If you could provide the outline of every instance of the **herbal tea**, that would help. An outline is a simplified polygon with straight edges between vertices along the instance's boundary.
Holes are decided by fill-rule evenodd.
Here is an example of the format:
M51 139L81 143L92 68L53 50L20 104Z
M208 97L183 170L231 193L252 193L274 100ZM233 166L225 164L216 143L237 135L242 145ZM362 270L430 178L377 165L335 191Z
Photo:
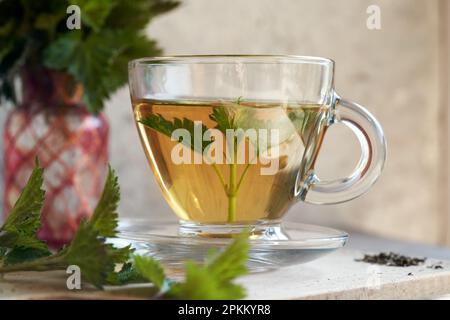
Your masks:
M167 102L144 100L133 101L134 114L141 140L148 160L165 197L171 207L180 219L201 223L246 223L262 220L270 220L279 219L287 210L294 200L293 191L297 175L309 172L313 167L325 130L326 108L320 105L290 105L248 102L239 100L232 102L211 102L205 103Z

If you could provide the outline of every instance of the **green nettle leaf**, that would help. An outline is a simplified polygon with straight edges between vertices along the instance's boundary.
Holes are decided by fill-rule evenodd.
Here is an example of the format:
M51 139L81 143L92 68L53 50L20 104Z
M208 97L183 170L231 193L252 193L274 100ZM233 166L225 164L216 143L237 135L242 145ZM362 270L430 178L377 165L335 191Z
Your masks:
M98 112L103 106L103 100L109 98L109 94L104 85L104 76L108 76L108 70L111 60L117 49L113 42L113 35L109 34L102 37L96 34L92 34L85 42L81 43L76 52L71 63L68 67L69 72L74 78L82 83L84 87L84 101L91 112Z
M76 234L71 244L67 249L63 250L62 259L68 265L76 265L80 267L83 277L95 286L100 287L105 283L109 273L113 272L114 268L114 261L108 253L108 250L104 239L98 236L98 233L92 225L85 221L82 221L79 226Z
M235 128L233 115L230 112L226 107L217 107L213 109L213 113L209 116L209 118L217 123L216 127L215 128L219 130L224 134L226 134L226 130L231 129L238 129L236 128Z
M160 297L183 299L236 299L244 297L244 289L239 285L232 283L235 278L246 273L246 263L249 247L246 234L239 236L222 252L211 251L203 265L192 262L186 262L186 276L184 281L178 283L166 277L163 267L158 261L150 257L135 256L133 262L129 262L134 250L129 246L118 248L106 241L107 237L117 235L117 206L120 196L120 190L114 170L109 169L103 192L91 220L81 222L72 242L57 253L51 254L45 244L37 238L36 234L40 224L40 214L44 200L43 181L43 170L36 160L36 165L27 183L9 216L0 230L0 274L18 271L37 271L64 270L70 265L76 265L80 267L84 279L100 289L106 284L117 285L140 282L152 282L157 290L156 294ZM117 265L122 265L120 272L113 271Z
M95 210L92 221L82 221L71 243L55 254L51 255L44 243L37 239L36 233L40 224L40 212L44 198L44 192L40 189L43 181L43 170L37 163L28 183L6 221L0 230L0 248L2 248L0 258L0 273L8 272L33 270L40 271L65 269L69 265L73 264L79 266L85 279L99 288L106 283L108 278L113 277L115 263L122 264L127 261L134 250L129 246L118 248L106 243L106 237L117 233L117 206L120 196L120 191L114 171L110 167L101 198Z
M116 231L118 224L118 216L117 209L120 198L120 188L118 183L118 179L113 169L109 165L108 170L108 174L102 194L98 203L90 220L90 224L98 231L101 236L106 237L112 237L116 236Z
M103 25L106 19L118 1L116 0L69 0L70 4L79 5L81 12L81 18L84 24L98 31Z
M214 108L213 113L209 116L211 120L215 121L217 124L215 128L225 134L227 129L233 129L235 130L240 129L244 130L253 129L265 129L270 128L267 120L258 119L258 111L256 108L242 104L242 97L239 97L236 101L227 103L225 102L220 106Z
M0 257L0 262L7 265L21 262L41 257L51 255L45 243L37 238L36 234L40 226L40 216L43 205L45 192L42 188L43 180L43 170L36 160L36 164L26 185L0 230L0 246L1 252Z
M61 37L50 46L45 52L45 58L44 62L47 67L59 70L67 69L68 73L72 75L74 79L82 83L84 87L84 100L90 111L96 112L102 108L102 101L107 98L109 93L102 84L102 78L107 72L112 57L117 49L113 47L112 34L102 37L97 34L92 34L86 39L82 39L79 32L76 31L72 34L68 34Z
M45 191L41 189L43 182L43 169L37 163L25 187L13 207L9 215L6 219L5 223L2 229L6 231L19 232L25 235L33 235L40 226L40 211L42 207L44 199Z
M186 262L186 273L184 282L173 284L167 294L168 297L180 299L240 299L245 297L245 289L241 286L232 282L236 277L241 276L247 273L246 262L248 258L249 245L247 233L236 238L222 253L216 253L209 257L205 264L201 265L191 262Z
M229 180L226 184L223 174L214 163L211 166L218 178L228 199L228 222L233 222L236 220L237 204L237 197L240 187L251 164L247 163L239 178L237 169L238 163L236 156L239 144L248 140L253 146L253 156L256 157L260 153L271 147L270 143L262 144L265 147L263 151L259 142L259 136L256 132L247 136L247 129L269 128L270 121L261 120L256 117L254 108L248 106L242 105L242 98L240 97L234 102L215 106L209 117L212 121L217 122L215 128L224 134L226 138L227 148L233 151L233 156L228 159L230 168ZM200 125L189 119L185 118L181 119L175 118L171 122L159 114L154 114L142 119L138 121L148 127L171 138L174 130L182 128L187 130L190 135L190 139L183 139L181 136L179 141L193 150L199 153L203 153L213 141L207 135L203 141L203 134L209 129L202 124L201 135L195 133L194 127ZM231 140L227 135L227 130L234 130Z
M153 1L149 1L150 5L150 11L149 9L150 13L151 11L150 18L156 17L155 16L163 14L172 10L176 8L180 3L179 1L167 0L151 0Z
M177 299L200 300L230 300L241 299L245 297L245 292L242 286L228 282L220 282L215 276L211 274L207 268L203 268L192 262L188 262L186 265L186 279L184 283L174 285L168 295L169 296Z
M11 265L25 262L48 256L51 254L49 250L45 249L37 249L29 247L18 247L10 250L2 262L6 265ZM1 252L0 255L1 257Z
M108 254L114 262L116 264L120 264L120 265L125 263L128 262L131 256L135 250L130 245L123 247L119 248L114 246L111 244L107 244L106 247Z
M105 25L111 28L124 29L135 31L142 30L151 20L154 17L170 11L174 9L179 5L179 1L167 0L135 0L131 1L125 0L120 0L111 11L110 15L106 19Z
M226 105L214 108L213 113L209 116L211 120L215 121L217 124L215 128L221 131L226 136L226 130L232 129L235 130L237 146L246 139L248 141L254 146L254 156L257 156L271 147L270 130L273 126L270 120L258 119L258 110L252 107L242 105L242 100L240 96L235 102L226 104ZM258 129L268 129L268 136L262 136L258 135ZM245 135L249 129L256 130L256 136L249 135ZM265 139L262 141L259 139ZM281 129L277 127L276 129Z
M148 56L152 56L161 54L162 50L157 46L155 41L151 40L146 37L135 32L122 31L116 36L124 39L122 42L127 44L115 52L117 53L112 57L110 65L109 72L102 78L102 82L105 88L108 92L112 92L123 86L127 81L128 71L128 62L137 57Z
M246 296L244 288L240 285L233 283L236 278L247 273L246 262L248 258L249 245L248 240L248 234L245 233L240 235L227 247L221 252L213 250L204 264L200 264L190 261L186 262L185 271L185 279L181 282L176 282L167 278L162 267L159 262L150 257L135 256L134 261L134 267L141 276L150 282L153 283L163 297L174 299L206 300L213 299L240 299ZM132 266L128 266L127 270L133 270Z
M36 29L45 30L49 32L53 33L57 26L66 16L65 10L60 10L60 11L53 13L44 13L38 16L35 21L34 25Z
M208 262L206 265L209 271L217 277L220 282L227 282L239 276L247 274L247 269L245 264L248 258L249 243L247 239L248 235L244 233L237 238L221 253L214 253L208 258Z
M40 227L40 222L41 212L43 205L45 192L42 188L43 180L43 169L36 160L36 164L26 185L5 221L3 226L0 229L0 247L15 248L19 247L36 249L37 250L48 251L46 244L36 237L36 233Z
M122 285L132 283L144 283L149 281L142 276L136 268L132 262L128 262L124 263L120 271L111 273L108 276L107 283L110 285Z
M204 124L197 124L193 121L189 119L185 118L181 119L175 118L171 121L167 120L159 114L154 114L138 121L146 126L155 130L171 138L174 131L178 129L185 129L189 133L190 139L184 139L181 137L179 138L179 142L197 152L201 153L213 142L207 137L206 141L203 140L203 136L208 129ZM200 136L194 132L197 131L201 133L201 136Z
M288 114L290 120L299 133L302 139L304 144L306 144L312 131L316 127L316 123L320 114L313 108L309 109L305 108L299 108L292 111Z
M77 31L62 36L55 41L44 53L45 57L44 62L47 67L59 70L67 70L75 79L83 84L84 88L84 101L91 112L98 112L103 106L103 101L109 97L110 92L114 91L127 82L127 67L128 61L136 57L160 52L155 43L141 35L123 31L113 31L109 30L99 33L92 34L84 39L81 36L81 32Z
M150 257L136 256L134 258L134 264L136 269L141 275L143 277L155 285L158 289L162 288L166 280L166 278L163 267L161 266L159 262Z
M62 70L68 68L73 61L73 59L80 45L81 39L81 33L78 31L74 31L66 35L61 36L52 43L44 52L44 64L49 68L58 70Z
M127 62L138 57L159 55L161 51L153 40L143 35L146 26L152 18L175 8L180 3L176 1L166 0L49 0L44 1L28 0L0 0L0 99L14 100L14 79L19 76L21 67L31 65L40 65L69 74L84 87L84 101L90 111L96 113L102 109L104 103L114 91L127 83ZM65 25L66 9L71 4L78 5L81 10L82 30L68 30Z

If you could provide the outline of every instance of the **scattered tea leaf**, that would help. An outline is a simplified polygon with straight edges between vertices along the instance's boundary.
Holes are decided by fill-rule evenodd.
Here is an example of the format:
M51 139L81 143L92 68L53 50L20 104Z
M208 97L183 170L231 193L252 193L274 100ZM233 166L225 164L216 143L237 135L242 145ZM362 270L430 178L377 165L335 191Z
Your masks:
M388 253L382 252L378 254L372 255L365 254L362 259L355 259L355 261L382 265L391 266L401 267L416 266L421 264L425 262L426 258L420 258L410 257L390 252Z

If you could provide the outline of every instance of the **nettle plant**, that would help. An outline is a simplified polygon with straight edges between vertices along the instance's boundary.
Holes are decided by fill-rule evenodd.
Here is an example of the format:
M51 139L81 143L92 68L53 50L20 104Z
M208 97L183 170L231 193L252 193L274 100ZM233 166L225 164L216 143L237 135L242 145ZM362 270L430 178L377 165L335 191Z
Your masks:
M279 145L292 134L288 121L296 127L301 138L305 144L312 129L311 124L314 123L315 111L299 108L288 112L288 118L284 119L270 120L257 118L257 109L242 103L244 98L240 97L224 106L215 107L209 117L217 125L209 128L200 121L186 118L169 120L158 114L150 115L138 121L145 126L185 146L195 152L207 157L206 161L212 168L220 182L228 201L227 222L236 222L238 209L237 202L240 189L250 168L258 162L269 167L259 169L262 175L272 175L277 173L279 166ZM229 170L227 179L223 174L214 158L208 157L211 148L217 140L215 136L211 134L215 129L222 134L226 142L226 151L219 149L224 153L225 161L219 162L228 164ZM188 132L187 136L176 134L180 129ZM237 166L244 166L240 174ZM248 153L248 161L245 160L246 149ZM250 134L257 131L265 134Z
M162 298L196 300L203 299L239 299L245 297L245 289L239 284L234 283L235 278L247 273L247 264L249 248L248 235L245 231L237 237L223 250L211 247L203 263L185 261L185 277L183 281L178 281L167 276L162 264L154 257L137 255L131 245L119 247L108 241L117 237L119 233L119 218L117 210L120 199L120 189L118 177L110 166L101 196L90 219L83 219L77 232L71 243L56 252L52 252L45 242L38 238L37 233L40 227L45 196L43 187L44 171L36 158L35 166L26 185L6 220L0 227L0 284L4 274L15 272L68 270L75 265L79 268L82 279L100 289L106 286L117 286L135 283L153 283L150 298L160 299Z
M241 142L247 140L255 146L254 151L253 158L258 156L261 151L257 145L261 145L257 139L250 139L242 132L236 136L233 132L240 129L245 130L259 127L264 128L264 125L258 125L257 120L252 118L249 114L253 109L241 106L241 98L238 98L235 103L227 107L214 108L213 113L208 117L217 124L214 128L208 128L204 124L185 118L182 119L176 118L171 122L158 114L151 115L141 120L142 124L172 139L176 130L183 129L189 131L189 139L178 138L178 142L190 148L196 153L204 154L214 141L213 139L202 140L203 138L210 129L215 129L220 131L225 137L227 134L227 130L232 130L231 139L227 139L227 147L230 149L226 156L229 167L229 177L227 181L215 162L209 161L223 188L223 190L228 199L228 222L233 222L236 220L237 208L237 198L240 187L253 161L246 162L243 172L238 177L238 148ZM200 130L201 136L196 135L196 127Z
M16 80L24 69L38 70L42 68L61 72L70 76L73 86L80 83L83 88L83 101L91 112L101 111L104 102L113 92L127 82L127 64L129 60L144 56L160 55L161 50L155 41L145 36L144 31L148 23L156 16L174 9L180 3L172 0L15 0L0 0L0 100L16 101ZM68 19L74 20L73 13L78 13L67 9L74 4L80 8L80 28L69 29Z

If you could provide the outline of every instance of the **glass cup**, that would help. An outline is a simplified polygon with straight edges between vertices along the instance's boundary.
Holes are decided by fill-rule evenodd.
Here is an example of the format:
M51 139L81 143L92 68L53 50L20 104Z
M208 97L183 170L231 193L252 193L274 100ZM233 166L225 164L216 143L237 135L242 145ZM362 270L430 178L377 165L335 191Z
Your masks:
M129 63L129 83L134 115L141 141L149 163L165 198L180 220L179 234L188 236L229 237L247 228L255 239L286 239L280 227L280 220L292 205L299 201L317 204L333 204L348 201L365 193L380 176L386 157L386 142L378 121L362 106L339 97L333 85L334 62L326 58L298 56L227 55L223 56L180 56L137 59ZM356 135L361 147L361 157L351 176L329 181L321 180L315 170L315 164L327 128L337 123L345 124Z

